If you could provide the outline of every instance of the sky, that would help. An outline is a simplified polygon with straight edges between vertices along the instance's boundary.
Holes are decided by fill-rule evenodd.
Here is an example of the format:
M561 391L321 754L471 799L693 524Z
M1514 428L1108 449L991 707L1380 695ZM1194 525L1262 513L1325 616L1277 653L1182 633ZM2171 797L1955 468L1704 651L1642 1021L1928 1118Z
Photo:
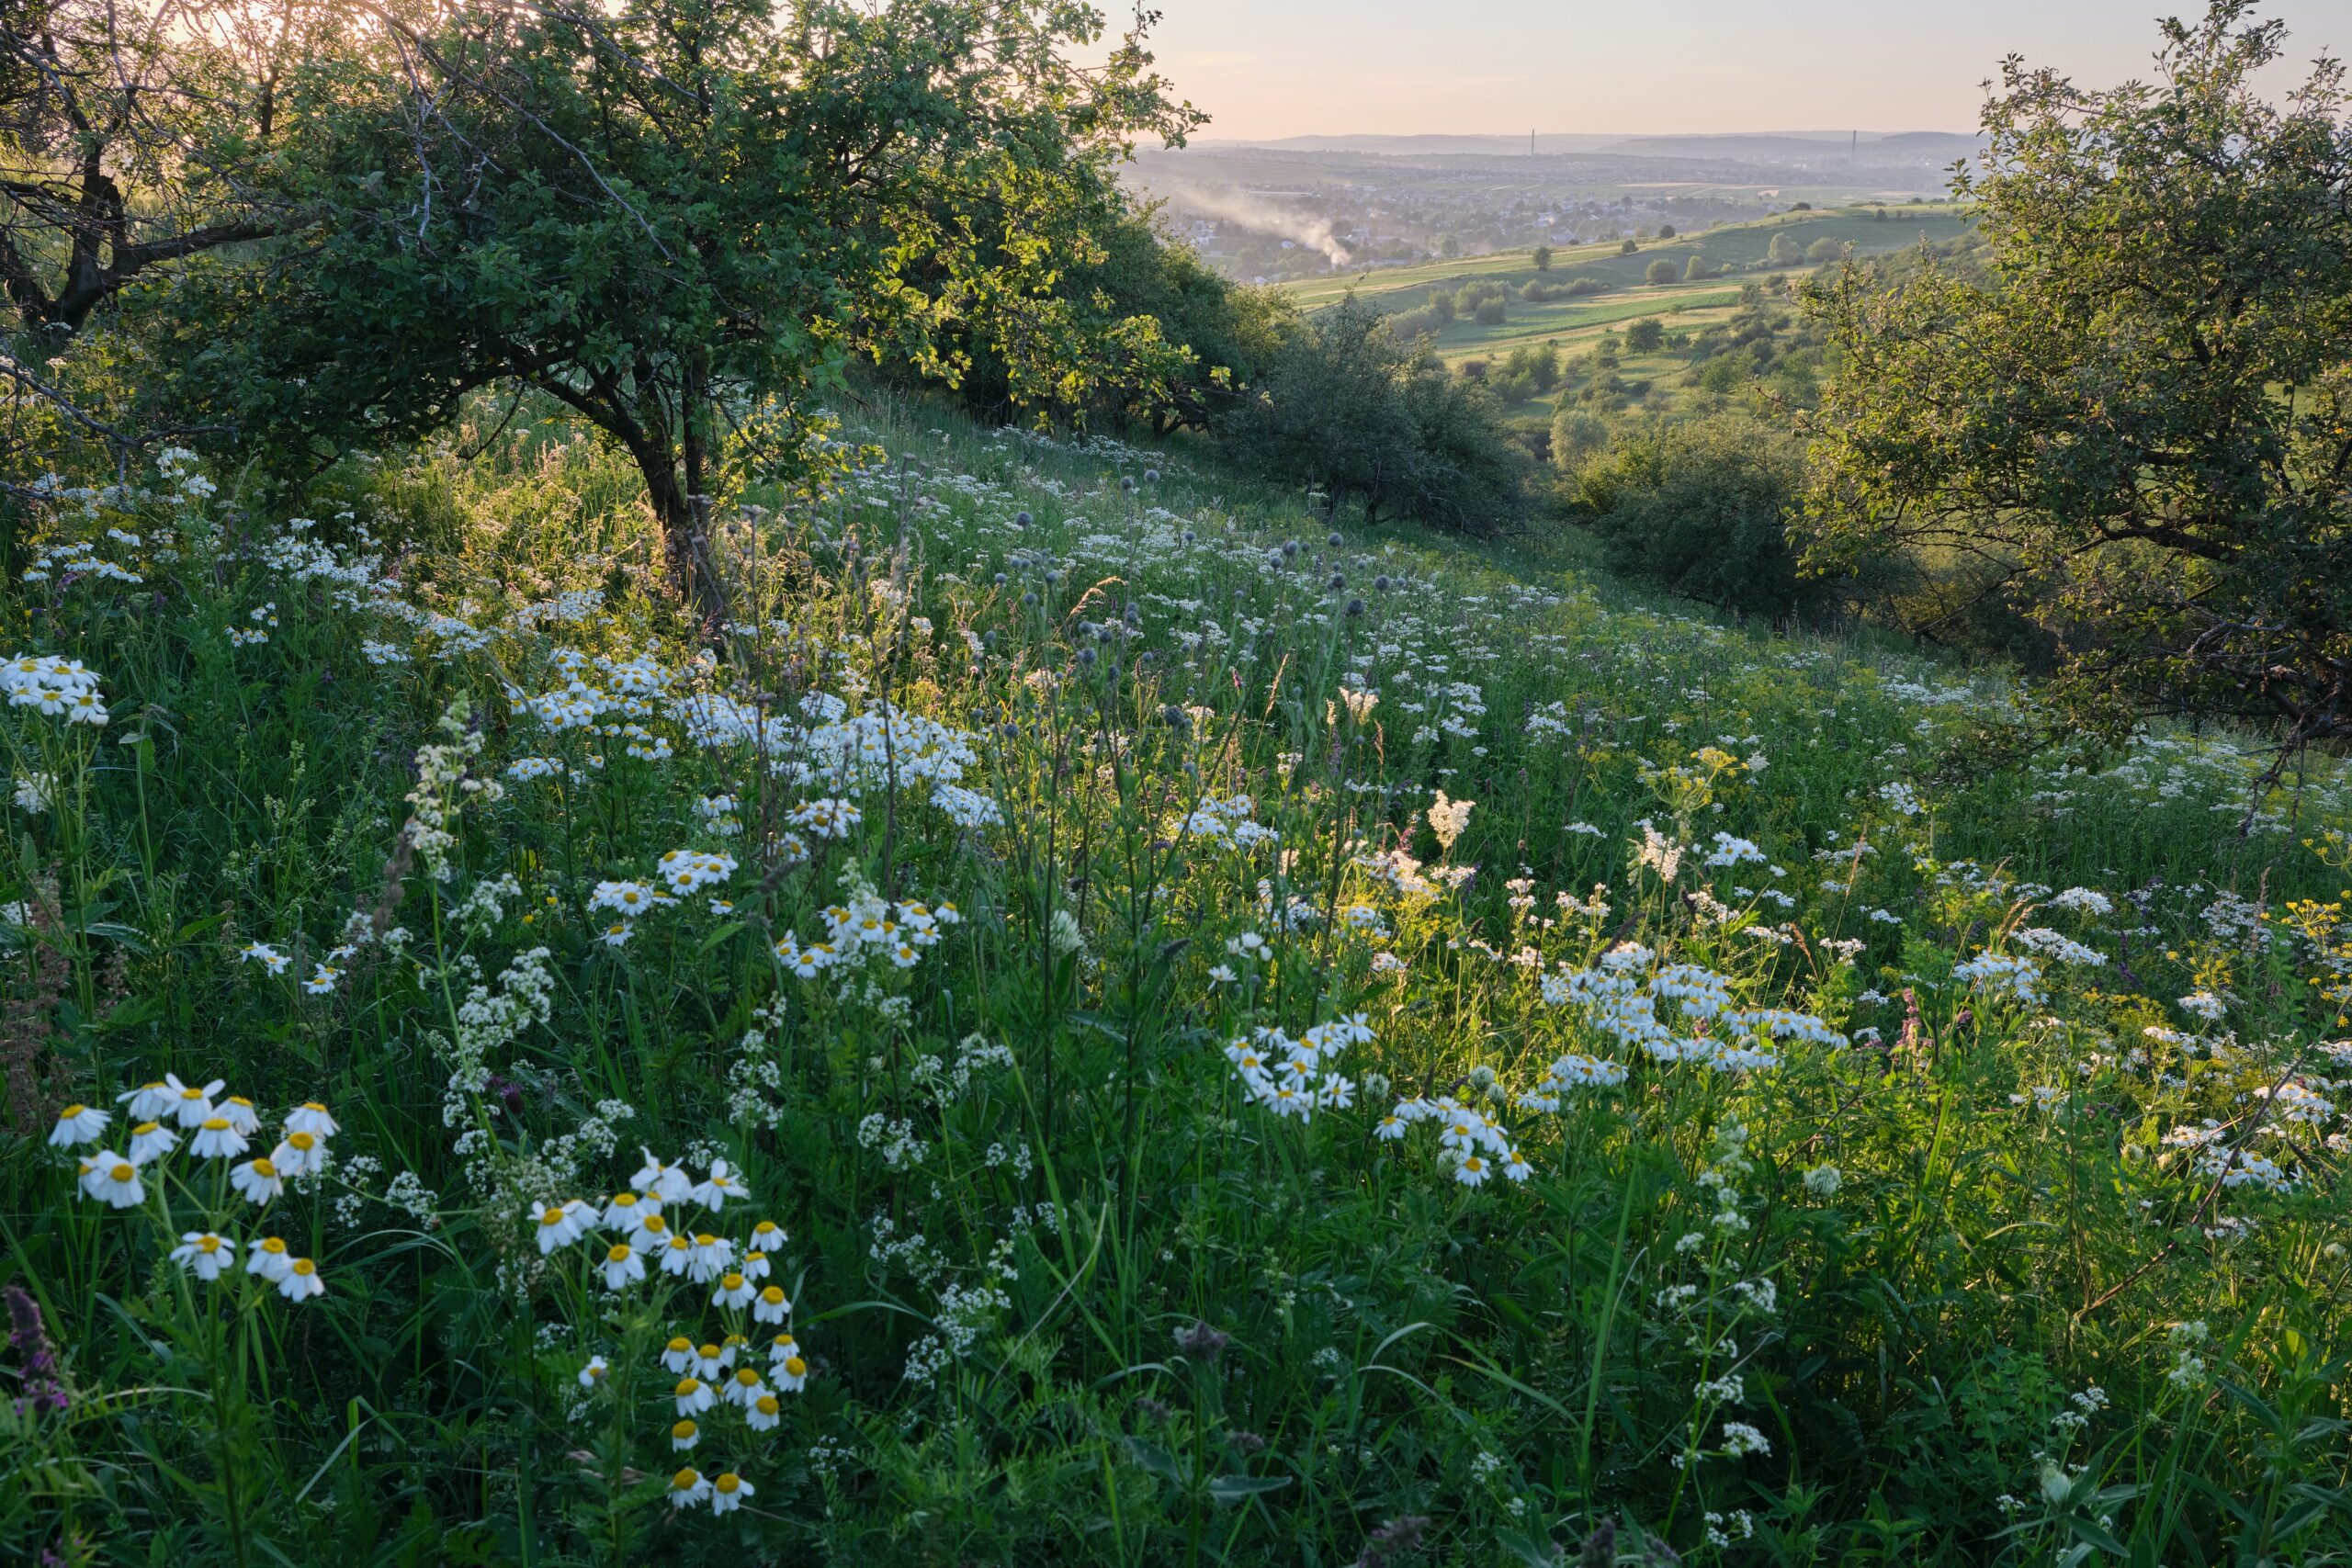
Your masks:
M1904 0L1152 0L1161 16L1153 48L1179 94L1213 116L1204 138L1261 140L1305 134L1696 133L1792 130L1973 130L1985 81L2011 51L2091 86L2150 74L2157 16L2202 14L2198 0L1971 0L1962 5ZM2352 52L2352 0L2278 0L2258 13L2288 23L2290 62Z

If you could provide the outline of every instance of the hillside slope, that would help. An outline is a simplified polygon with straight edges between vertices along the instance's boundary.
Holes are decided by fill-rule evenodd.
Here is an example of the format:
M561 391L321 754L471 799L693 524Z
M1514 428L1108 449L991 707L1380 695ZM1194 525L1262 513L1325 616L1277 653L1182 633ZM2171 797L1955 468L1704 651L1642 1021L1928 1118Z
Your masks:
M1188 453L979 429L923 406L876 406L842 429L838 493L770 496L714 531L729 624L682 639L621 463L559 430L463 431L447 450L330 475L303 520L252 515L178 458L141 494L65 494L8 609L23 653L12 675L16 1114L5 1188L14 1271L64 1352L75 1416L13 1445L12 1556L69 1530L106 1561L143 1555L157 1515L303 1560L401 1551L488 1562L1449 1562L1652 1561L1644 1530L1691 1561L1978 1562L2110 1540L2138 1561L2203 1561L2352 1543L2338 1416L2347 1302L2338 1006L2352 953L2329 909L2352 793L2334 768L2250 803L2253 760L2214 737L2153 736L2107 769L1972 770L2015 696L2003 680L1832 640L1782 639L1645 604L1541 552L1338 527ZM167 1149L132 1127L152 1081L330 1129L332 1161L268 1192L227 1140ZM288 1240L314 1275L202 1274L202 1238Z

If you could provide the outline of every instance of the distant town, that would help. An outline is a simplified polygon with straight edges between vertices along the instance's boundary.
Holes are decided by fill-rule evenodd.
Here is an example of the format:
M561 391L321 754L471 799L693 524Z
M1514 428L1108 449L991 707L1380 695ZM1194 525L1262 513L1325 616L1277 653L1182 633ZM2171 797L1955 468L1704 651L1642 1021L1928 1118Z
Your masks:
M1883 135L1840 132L1713 137L1600 138L1375 137L1305 138L1269 145L1211 142L1138 155L1128 178L1136 192L1159 203L1163 229L1193 247L1220 274L1242 283L1271 283L1511 250L1691 233L1809 204L1914 200L1944 193L1953 164L1975 155L1974 138L1938 132Z

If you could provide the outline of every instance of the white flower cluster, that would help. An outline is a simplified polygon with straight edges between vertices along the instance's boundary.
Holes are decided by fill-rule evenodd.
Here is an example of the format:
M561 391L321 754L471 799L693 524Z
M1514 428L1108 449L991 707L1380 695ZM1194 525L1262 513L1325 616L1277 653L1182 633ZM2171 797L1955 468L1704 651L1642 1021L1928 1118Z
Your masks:
M943 940L944 929L960 923L963 917L954 903L943 901L935 905L885 900L854 867L842 879L847 901L820 911L827 932L822 939L803 944L793 932L787 932L774 945L777 961L797 978L809 979L834 968L859 965L881 957L898 969L911 969L921 962L922 953Z
M598 1244L584 1255L586 1269L611 1292L624 1292L655 1277L708 1293L725 1330L710 1341L680 1331L660 1351L660 1367L673 1382L668 1394L675 1420L667 1427L671 1451L684 1455L709 1438L705 1422L723 1421L721 1439L745 1444L782 1425L781 1394L805 1390L810 1370L790 1325L793 1303L778 1280L774 1257L789 1237L782 1227L764 1218L753 1225L741 1247L714 1228L728 1203L749 1203L749 1189L724 1159L714 1159L700 1182L682 1165L669 1165L648 1151L627 1189L598 1204L581 1199L531 1204L530 1217L540 1254L550 1258L599 1231ZM690 1464L672 1476L668 1495L677 1509L706 1505L720 1514L739 1507L756 1489L732 1467L709 1477ZM609 1387L610 1362L593 1354L576 1378L594 1395ZM713 1230L684 1223L695 1207Z
M1521 1108L1547 1112L1558 1112L1567 1092L1587 1088L1611 1088L1624 1083L1628 1073L1624 1066L1615 1062L1571 1051L1555 1059L1534 1086L1519 1096L1517 1101Z
M1374 1037L1362 1013L1311 1027L1296 1041L1278 1028L1260 1027L1252 1038L1232 1042L1225 1052L1248 1099L1276 1114L1309 1121L1317 1111L1343 1109L1354 1103L1355 1083L1329 1066L1348 1047L1370 1043Z
M56 656L19 653L0 666L0 690L5 690L9 706L30 707L44 715L63 717L67 723L103 727L110 718L98 687L98 676L77 660Z
M1532 1169L1500 1122L1491 1115L1446 1095L1431 1099L1417 1097L1399 1100L1375 1129L1375 1136L1385 1141L1400 1141L1413 1124L1426 1122L1439 1126L1439 1146L1457 1183L1475 1188L1482 1185L1498 1170L1511 1181L1525 1181Z
M1171 818L1162 831L1166 837L1204 840L1247 850L1262 843L1279 841L1280 833L1254 820L1255 802L1249 795L1239 795L1220 799L1205 795L1189 814Z
M1984 953L1954 966L1952 977L1979 991L1997 997L2006 996L2022 1004L2034 1004L2042 1000L2041 965L2033 959L1990 953Z
M1694 964L1658 964L1657 954L1636 943L1623 943L1603 955L1598 967L1545 975L1540 982L1544 1000L1550 1005L1580 1007L1591 1026L1624 1045L1639 1047L1657 1062L1693 1062L1713 1070L1747 1071L1773 1067L1780 1058L1771 1043L1799 1040L1833 1048L1843 1048L1849 1041L1816 1016L1778 1008L1736 1009L1729 979ZM1658 1015L1661 1003L1673 1003L1683 1020L1698 1028L1682 1035Z
M226 1192L264 1210L284 1193L288 1179L316 1175L325 1168L329 1141L340 1128L324 1106L312 1101L294 1108L283 1117L283 1134L267 1156L251 1153L262 1121L253 1103L242 1097L223 1096L223 1080L190 1085L171 1074L117 1097L132 1123L125 1153L106 1146L77 1156L78 1188L83 1197L119 1210L142 1207L150 1199L145 1176L183 1145L195 1159L223 1161L227 1168ZM311 1259L296 1256L279 1237L265 1235L248 1241L242 1272L298 1303L324 1293L324 1282ZM169 1256L189 1273L208 1284L237 1274L238 1243L210 1224L183 1234ZM68 1150L97 1143L113 1114L98 1108L75 1103L62 1110L47 1142ZM221 1182L209 1183L218 1201L226 1201Z

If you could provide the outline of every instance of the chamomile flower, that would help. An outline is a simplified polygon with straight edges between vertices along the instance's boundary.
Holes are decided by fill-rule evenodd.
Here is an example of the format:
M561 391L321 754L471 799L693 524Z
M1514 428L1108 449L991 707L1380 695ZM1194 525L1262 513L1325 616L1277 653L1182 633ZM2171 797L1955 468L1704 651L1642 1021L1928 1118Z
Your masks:
M723 1386L723 1396L728 1404L748 1408L765 1390L759 1372L753 1368L746 1366L736 1370L726 1381Z
M1400 1141L1408 1131L1407 1122L1399 1116L1392 1112L1384 1116L1374 1129L1374 1136L1383 1141Z
M227 1120L232 1127L241 1135L249 1138L260 1130L260 1117L251 1100L242 1096L231 1096L222 1100L216 1109L217 1114Z
M1482 1185L1489 1177L1492 1168L1486 1160L1475 1153L1464 1153L1455 1166L1455 1179L1464 1185L1474 1188Z
M687 1275L693 1267L695 1251L693 1240L683 1233L671 1233L661 1245L659 1253L661 1271L666 1276L675 1277Z
M85 1197L102 1201L118 1209L131 1207L144 1201L145 1191L138 1168L133 1162L111 1150L104 1150L90 1157L85 1166L80 1179Z
M170 1097L169 1105L176 1122L183 1130L194 1130L213 1115L212 1098L225 1089L225 1080L215 1079L200 1087L185 1084L173 1074L166 1074L164 1085Z
M585 1205L576 1199L555 1206L534 1201L531 1207L539 1252L545 1256L581 1238L589 1229Z
M774 1254L788 1240L787 1234L772 1221L763 1219L753 1226L748 1244L752 1250L765 1254Z
M720 1473L714 1481L710 1502L714 1514L723 1513L741 1507L744 1500L754 1494L754 1487L733 1472Z
M332 1138L341 1129L324 1105L318 1102L306 1102L288 1113L284 1124L288 1133L305 1133L322 1140Z
M602 1217L602 1224L607 1228L631 1235L637 1230L639 1220L647 1214L659 1213L659 1200L644 1199L633 1191L625 1191L615 1195L606 1201Z
M325 1145L314 1134L303 1132L289 1132L269 1156L273 1164L288 1178L298 1178L323 1170L325 1160Z
M787 1392L799 1392L805 1387L808 1372L807 1361L796 1351L786 1355L773 1364L772 1371L778 1387Z
M577 1374L577 1380L582 1388L593 1390L602 1386L609 1371L609 1364L602 1355L594 1355Z
M729 1272L722 1276L714 1293L714 1302L723 1309L739 1310L752 1302L756 1290L740 1272Z
M95 1142L110 1119L109 1113L80 1103L67 1105L59 1114L48 1142L52 1147L69 1148L82 1144Z
M707 1501L711 1497L711 1483L691 1466L676 1472L671 1481L670 1498L674 1507L683 1509Z
M693 1201L708 1208L714 1213L722 1212L726 1200L748 1198L748 1191L724 1158L713 1161L709 1176L702 1182L692 1189L689 1195Z
M746 1253L739 1270L747 1280L756 1280L767 1278L772 1271L772 1263L765 1253L756 1250Z
M305 994L316 996L332 993L342 973L339 967L321 963L315 964L313 976L300 982L301 989Z
M245 1271L273 1283L282 1280L289 1274L295 1260L282 1239L275 1237L258 1237L249 1243Z
M642 1150L645 1163L631 1179L630 1185L640 1193L650 1193L666 1202L682 1202L690 1196L694 1188L692 1178L683 1168L667 1166L646 1150Z
M787 1330L775 1335L770 1345L769 1353L772 1367L779 1365L788 1358L798 1354L798 1348L795 1337Z
M644 1261L630 1246L625 1242L614 1244L607 1248L605 1258L599 1266L608 1291L620 1292L632 1283L642 1280L647 1277Z
M772 1284L763 1288L752 1303L752 1314L755 1321L771 1324L780 1324L786 1321L791 1312L791 1303L780 1287Z
M169 1153L177 1146L178 1137L176 1133L152 1120L132 1128L129 1155L134 1164L144 1165Z
M1515 1182L1527 1180L1532 1174L1532 1168L1517 1146L1509 1149L1504 1158L1502 1167L1503 1174L1510 1179Z
M306 1258L296 1258L288 1264L285 1275L277 1281L279 1292L290 1301L301 1301L323 1294L325 1287L312 1260Z
M780 1425L780 1402L773 1393L763 1392L745 1411L745 1420L748 1427L754 1431L770 1431Z
M214 1282L234 1260L234 1246L215 1232L185 1232L180 1244L169 1256L202 1281Z
M699 1284L709 1283L727 1270L733 1258L733 1242L708 1233L698 1233L693 1237L691 1260L687 1275L693 1282Z
M673 1452L683 1452L690 1450L698 1443L700 1436L698 1425L694 1419L682 1417L674 1423L671 1430L671 1446Z
M732 1363L733 1358L717 1343L706 1343L697 1348L693 1369L694 1374L708 1381L716 1382Z
M258 1157L232 1168L231 1182L233 1189L249 1201L255 1204L265 1204L283 1194L285 1178L270 1158Z
M660 1253L669 1246L673 1235L662 1214L652 1212L640 1212L634 1222L634 1227L625 1238L641 1251Z
M245 1139L237 1133L226 1117L210 1116L200 1122L190 1143L191 1154L199 1158L232 1158L243 1153L248 1146Z
M681 1379L673 1389L673 1397L676 1410L681 1416L697 1416L712 1408L717 1404L717 1397L709 1384L698 1377L689 1375Z
M673 1375L684 1376L695 1365L695 1348L691 1340L681 1335L670 1339L665 1346L661 1358L662 1366Z
M137 1121L154 1121L168 1115L175 1115L177 1100L164 1081L155 1080L118 1096L118 1103L125 1106L127 1114Z

